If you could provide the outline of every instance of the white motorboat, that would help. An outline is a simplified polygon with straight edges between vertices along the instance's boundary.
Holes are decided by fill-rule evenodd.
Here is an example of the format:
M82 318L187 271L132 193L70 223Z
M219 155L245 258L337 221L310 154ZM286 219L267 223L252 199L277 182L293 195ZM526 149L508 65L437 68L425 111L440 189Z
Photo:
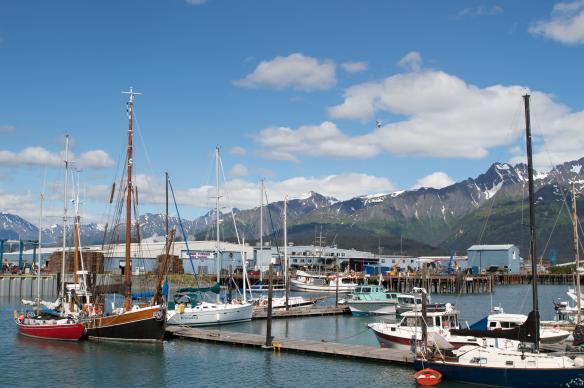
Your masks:
M339 274L339 277L335 274L330 275L312 274L302 271L297 271L295 278L290 279L290 285L293 290L302 291L326 293L334 293L338 291L340 293L350 293L357 287L357 283L353 278L346 274Z

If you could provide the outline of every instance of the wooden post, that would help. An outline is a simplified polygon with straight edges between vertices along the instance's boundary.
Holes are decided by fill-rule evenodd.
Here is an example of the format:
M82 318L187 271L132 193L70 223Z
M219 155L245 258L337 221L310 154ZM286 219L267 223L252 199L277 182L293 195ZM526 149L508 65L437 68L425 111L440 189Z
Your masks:
M267 348L272 348L271 322L272 324L272 308L273 286L273 264L270 263L269 267L268 282L269 282L268 289L268 298L267 313L266 336L266 341L264 346Z

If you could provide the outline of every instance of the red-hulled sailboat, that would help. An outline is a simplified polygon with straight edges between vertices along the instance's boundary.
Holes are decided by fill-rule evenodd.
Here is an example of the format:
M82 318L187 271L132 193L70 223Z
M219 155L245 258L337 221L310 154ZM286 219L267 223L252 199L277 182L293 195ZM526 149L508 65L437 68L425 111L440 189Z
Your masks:
M77 341L82 338L85 332L85 326L78 321L76 317L63 313L56 317L41 313L40 288L40 278L42 238L42 216L44 196L41 193L40 204L40 219L38 243L39 251L37 262L37 293L35 301L23 301L23 304L35 306L32 311L14 312L14 319L20 334L30 337L52 340ZM65 145L65 210L67 206L68 145L69 138L67 135ZM61 307L64 308L64 293L60 295ZM63 250L63 266L65 258L65 250ZM63 233L65 239L66 228L64 226ZM61 282L64 282L64 276L61 276ZM66 223L66 214L64 219Z

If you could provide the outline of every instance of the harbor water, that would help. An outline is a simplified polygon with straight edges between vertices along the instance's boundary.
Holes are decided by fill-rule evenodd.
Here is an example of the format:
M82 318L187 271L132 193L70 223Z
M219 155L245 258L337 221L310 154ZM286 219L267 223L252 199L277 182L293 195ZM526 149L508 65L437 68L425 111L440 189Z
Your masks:
M35 386L126 387L135 386L178 387L223 387L227 385L242 387L284 387L317 386L351 387L358 385L378 387L415 387L412 367L363 362L351 359L315 356L298 353L277 352L253 348L178 340L170 340L160 344L136 344L84 341L75 343L35 340L18 335L11 313L19 304L19 300L0 298L0 366L0 386ZM379 318L371 317L358 318L345 315L273 320L271 333L276 337L283 337L378 346L374 334L367 328L367 324ZM461 321L472 323L486 315L492 305L500 305L509 313L527 313L531 308L531 294L527 286L499 286L493 295L432 295L432 302L452 302L461 312ZM566 301L567 286L544 286L539 287L540 312L543 320L553 319L553 301L559 298ZM265 334L266 321L260 320L244 323L222 326L220 330ZM462 387L467 385L444 382L440 386ZM334 303L334 296L320 303Z

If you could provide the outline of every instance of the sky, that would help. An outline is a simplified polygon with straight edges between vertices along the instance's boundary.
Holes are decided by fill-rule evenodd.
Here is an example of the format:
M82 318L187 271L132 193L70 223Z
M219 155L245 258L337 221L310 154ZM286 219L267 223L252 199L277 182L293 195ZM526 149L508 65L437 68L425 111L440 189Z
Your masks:
M525 155L522 94L531 93L535 165L539 170L584 156L584 100L580 90L584 63L584 1L510 1L236 0L166 0L46 1L0 1L0 211L17 214L38 225L40 194L44 192L46 223L57 223L63 211L63 166L65 134L70 135L71 180L79 187L82 218L88 222L106 222L111 183L121 175L127 135L126 91L131 87L143 94L135 96L135 171L142 213L164 211L164 171L169 172L182 217L193 218L207 212L213 205L215 178L213 154L216 146L221 149L223 207L251 208L259 204L259 180L264 179L269 201L298 196L311 190L343 200L357 196L427 187L439 188L481 174L494 162L521 163Z

